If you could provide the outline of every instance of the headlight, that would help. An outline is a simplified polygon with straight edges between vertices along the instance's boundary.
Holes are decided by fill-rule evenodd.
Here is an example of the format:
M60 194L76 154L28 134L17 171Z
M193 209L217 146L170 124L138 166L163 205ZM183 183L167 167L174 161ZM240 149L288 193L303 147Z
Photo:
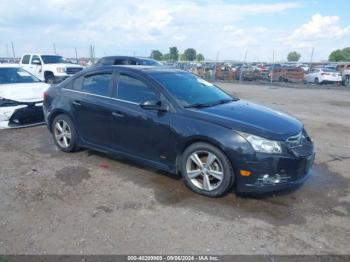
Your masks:
M60 73L65 73L66 72L66 68L60 67L58 69L57 67L57 72Z
M266 139L261 137L245 133L240 132L239 134L243 136L251 145L256 152L278 154L282 153L282 150L280 142Z

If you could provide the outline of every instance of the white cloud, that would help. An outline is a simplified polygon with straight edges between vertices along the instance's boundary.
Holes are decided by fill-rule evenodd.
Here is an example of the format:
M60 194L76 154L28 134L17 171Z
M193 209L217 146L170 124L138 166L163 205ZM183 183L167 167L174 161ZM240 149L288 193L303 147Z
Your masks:
M13 0L0 0L0 56L5 53L1 48L4 44L14 41L17 53L30 52L52 52L52 43L55 42L58 51L64 56L74 56L74 48L77 47L80 55L88 55L88 46L94 43L97 56L116 54L126 54L149 55L151 49L159 49L165 53L169 46L177 46L182 51L188 47L193 47L203 53L206 57L215 58L219 50L222 58L240 59L245 50L249 50L248 58L252 59L270 57L271 49L282 48L281 43L273 40L283 38L283 42L293 43L298 46L309 43L309 39L319 39L327 35L327 30L331 30L336 37L342 37L348 34L349 28L340 26L338 17L314 15L311 21L303 25L289 36L285 36L283 32L257 25L249 26L242 26L246 20L265 15L281 16L287 11L297 8L303 8L302 4L295 2L265 3L231 3L223 0L209 1L161 0L148 0L143 2L136 0L121 1L109 0L100 1L96 0L44 0L40 1L26 0L19 1Z
M316 14L312 16L310 21L304 24L300 27L294 30L292 34L286 38L287 40L303 42L319 40L319 39L340 38L346 35L350 34L350 25L346 27L341 27L339 24L340 17L336 16L323 16L319 14Z

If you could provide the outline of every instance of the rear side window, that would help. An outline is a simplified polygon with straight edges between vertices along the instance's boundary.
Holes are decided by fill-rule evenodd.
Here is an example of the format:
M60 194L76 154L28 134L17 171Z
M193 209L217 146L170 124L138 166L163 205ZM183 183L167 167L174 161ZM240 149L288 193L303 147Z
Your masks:
M31 55L24 55L22 59L22 64L29 64L30 56Z
M119 77L117 92L113 95L119 99L127 101L136 103L140 103L146 100L151 99L155 99L158 97L157 96L153 88L152 88L143 82L133 77L127 75L121 74Z
M109 87L112 76L112 74L110 73L99 73L101 74L96 74L88 76L85 77L83 83L82 87L82 91L96 95L107 96L109 95Z

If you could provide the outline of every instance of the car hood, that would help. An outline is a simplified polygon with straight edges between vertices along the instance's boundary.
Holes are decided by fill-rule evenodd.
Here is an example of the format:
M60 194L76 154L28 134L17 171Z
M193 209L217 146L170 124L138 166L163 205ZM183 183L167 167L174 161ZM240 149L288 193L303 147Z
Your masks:
M245 132L270 139L279 140L285 140L290 136L298 134L303 129L303 124L295 118L289 115L267 107L259 105L243 100L239 100L228 103L211 107L196 109L191 109L207 119L210 118L212 121L219 122L224 125L235 130Z
M7 84L0 84L0 97L3 98L16 101L19 102L33 102L42 101L43 99L43 95L44 91L46 91L49 86L48 84L40 82L36 82L38 83L29 83Z

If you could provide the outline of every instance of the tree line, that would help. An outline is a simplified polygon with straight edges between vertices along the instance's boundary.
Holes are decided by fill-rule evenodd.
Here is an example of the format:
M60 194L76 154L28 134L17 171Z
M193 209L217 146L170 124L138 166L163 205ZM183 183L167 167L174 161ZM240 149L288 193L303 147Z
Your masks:
M152 50L150 56L152 58L159 61L173 61L173 62L181 60L182 61L197 61L199 62L205 60L205 58L203 54L199 53L193 48L187 48L184 52L180 54L178 48L176 47L170 47L168 53L163 54L161 51L157 50Z
M169 52L164 54L158 50L152 50L150 56L152 58L156 60L163 61L173 61L173 62L181 60L182 61L197 61L199 62L205 60L204 54L199 53L193 48L187 48L184 52L180 54L177 47L170 47ZM342 49L338 49L332 52L329 56L328 60L332 62L350 62L350 47ZM294 51L288 53L287 58L287 62L298 62L301 56L298 52Z

